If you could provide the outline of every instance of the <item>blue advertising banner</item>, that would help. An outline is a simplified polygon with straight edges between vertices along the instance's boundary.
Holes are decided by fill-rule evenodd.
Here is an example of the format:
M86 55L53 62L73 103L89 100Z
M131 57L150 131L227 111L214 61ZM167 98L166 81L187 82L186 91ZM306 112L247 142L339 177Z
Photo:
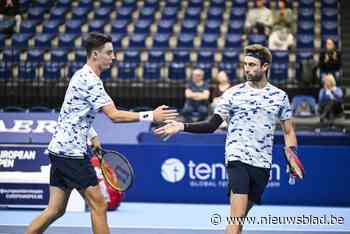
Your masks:
M31 143L47 144L51 139L52 133L53 135L57 123L58 113L8 113L0 112L0 143L4 144L9 143L13 144L20 143L33 144ZM151 123L145 122L122 124L114 124L102 113L97 113L93 126L98 133L104 133L100 135L101 142L112 144L137 144L137 137L140 131L148 131Z
M125 200L132 202L155 202L188 203L228 204L227 191L227 178L223 162L224 158L224 147L219 145L104 145L105 148L117 150L127 156L134 168L135 174L135 184L125 195ZM263 204L282 205L331 206L350 206L350 190L345 181L350 175L348 168L350 161L349 153L350 147L340 146L300 146L298 150L306 170L305 179L289 185L283 153L283 145L275 145L273 149L274 158L269 183L263 197ZM46 189L40 188L43 192L38 191L37 184L47 184L49 176L49 167L44 145L26 145L22 146L14 145L0 145L0 206L7 204L32 205L36 204L40 206L47 201Z

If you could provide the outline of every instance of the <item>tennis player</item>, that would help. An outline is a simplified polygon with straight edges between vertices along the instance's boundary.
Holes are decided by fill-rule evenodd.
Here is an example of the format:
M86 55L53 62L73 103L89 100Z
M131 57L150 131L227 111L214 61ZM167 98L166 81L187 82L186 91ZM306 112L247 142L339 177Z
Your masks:
M93 233L98 234L106 234L110 232L107 223L107 205L99 188L95 172L87 157L87 140L92 139L93 147L98 147L97 135L95 131L91 126L97 111L101 110L112 121L116 123L123 122L152 121L158 122L175 118L177 115L176 111L170 110L164 105L159 107L152 111L144 112L131 112L118 110L112 100L106 92L99 76L105 70L109 69L115 56L113 50L112 40L110 36L98 33L90 33L85 42L85 47L87 51L87 63L79 70L74 74L69 84L59 116L57 125L51 141L48 147L51 164L50 177L50 194L48 207L28 226L26 233L31 234L43 233L49 225L65 213L65 209L72 189L76 188L86 200L91 212L91 217Z
M220 99L212 117L205 121L193 123L184 123L173 121L168 121L168 124L155 130L155 133L164 137L168 137L180 131L196 133L209 133L215 131L223 121L227 121L228 127L225 150L225 160L229 181L230 205L230 214L232 220L237 219L235 223L227 225L226 234L236 234L241 232L242 228L242 224L239 219L245 218L254 203L260 204L262 194L268 182L272 163L272 149L275 126L277 122L280 122L284 133L285 143L287 147L291 147L295 152L297 142L291 119L292 115L287 93L270 84L267 79L272 60L271 52L266 48L260 45L254 44L245 48L244 67L244 72L247 82L235 86L227 90Z

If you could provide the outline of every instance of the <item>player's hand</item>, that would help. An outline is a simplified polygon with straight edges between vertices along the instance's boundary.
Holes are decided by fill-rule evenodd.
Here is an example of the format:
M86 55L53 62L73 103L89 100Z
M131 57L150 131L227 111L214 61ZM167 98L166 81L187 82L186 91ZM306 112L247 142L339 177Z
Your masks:
M93 137L91 140L91 149L94 155L100 156L101 154L101 144L98 138L99 137Z
M153 116L154 122L163 122L167 120L175 120L178 115L177 111L173 109L169 109L169 107L165 105L163 105L158 107L154 110L153 111Z
M182 122L178 122L173 120L167 120L166 122L167 124L161 127L154 130L154 133L159 136L164 140L166 140L170 138L173 135L179 132L184 130L184 125Z

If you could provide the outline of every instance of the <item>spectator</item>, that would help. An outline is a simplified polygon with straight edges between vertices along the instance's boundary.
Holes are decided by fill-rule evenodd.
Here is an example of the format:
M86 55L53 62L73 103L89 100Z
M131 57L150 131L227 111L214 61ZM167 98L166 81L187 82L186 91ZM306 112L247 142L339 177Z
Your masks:
M343 112L343 94L342 90L338 87L336 87L336 83L333 75L332 74L328 74L324 76L324 81L323 83L324 87L320 90L319 95L319 107L320 119L322 123L325 122L332 123L336 117L339 117Z
M320 75L321 81L324 77L324 74L332 74L335 78L339 79L339 72L341 68L341 57L340 53L336 49L334 41L330 38L329 37L326 41L326 50L320 54L319 67L320 71Z
M292 28L294 24L295 18L295 17L291 9L289 8L287 8L287 2L284 0L279 0L278 3L278 8L274 13L274 22L273 27L281 27L286 28L290 31L288 32L293 32Z
M275 27L274 30L269 37L268 44L269 49L272 50L285 50L283 51L289 50L293 48L295 44L294 37L289 31L287 28L282 27L278 26L280 27Z
M0 33L8 34L11 35L14 31L19 32L20 25L21 21L19 2L18 0L0 0Z
M245 24L245 28L247 33L253 33L260 34L269 35L271 28L273 24L273 15L270 9L266 8L264 4L264 0L256 0L256 7L248 11L246 20Z
M215 84L214 88L212 92L212 98L211 109L215 109L215 107L220 97L225 91L231 87L231 85L229 79L227 75L224 71L220 71L222 72L219 72L215 79Z
M182 113L186 121L193 121L197 116L197 120L203 120L207 117L208 113L208 108L210 92L209 91L208 83L204 81L204 72L200 69L195 69L192 73L191 81L187 85L185 92L185 96L186 100Z

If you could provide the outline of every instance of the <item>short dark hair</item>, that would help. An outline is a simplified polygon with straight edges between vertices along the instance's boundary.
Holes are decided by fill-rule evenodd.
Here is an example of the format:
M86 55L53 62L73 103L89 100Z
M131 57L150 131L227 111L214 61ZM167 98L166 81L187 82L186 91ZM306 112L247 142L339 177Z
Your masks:
M266 63L271 64L272 60L272 55L269 49L259 44L253 44L246 47L245 46L244 52L245 56L251 54L255 54L256 57L260 58L261 63L263 63L260 65L264 65L264 63Z
M112 42L112 37L109 35L108 35L101 33L96 32L93 32L89 33L84 41L84 46L87 52L87 57L90 57L93 50L99 49L104 46L104 44L108 42Z

